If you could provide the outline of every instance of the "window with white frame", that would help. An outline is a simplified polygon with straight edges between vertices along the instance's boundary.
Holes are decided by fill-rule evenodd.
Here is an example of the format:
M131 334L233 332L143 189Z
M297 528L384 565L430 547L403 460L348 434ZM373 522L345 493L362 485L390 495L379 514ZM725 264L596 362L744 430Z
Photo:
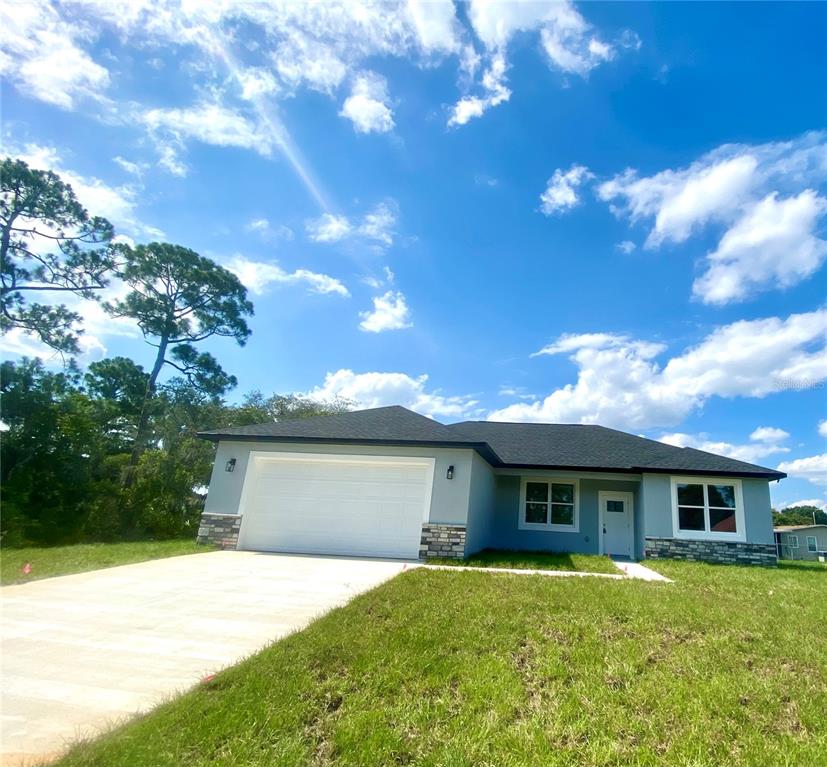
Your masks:
M788 544L790 548L795 549L799 549L799 540L797 535L788 535Z
M807 543L807 547L808 551L814 553L818 551L817 544L817 540L816 536L806 536Z
M579 524L578 513L578 482L574 480L535 478L526 478L522 480L519 528L524 529L555 530L577 532Z
M674 477L672 481L673 524L675 537L726 540L743 540L745 536L743 506L740 481L728 479L688 478Z

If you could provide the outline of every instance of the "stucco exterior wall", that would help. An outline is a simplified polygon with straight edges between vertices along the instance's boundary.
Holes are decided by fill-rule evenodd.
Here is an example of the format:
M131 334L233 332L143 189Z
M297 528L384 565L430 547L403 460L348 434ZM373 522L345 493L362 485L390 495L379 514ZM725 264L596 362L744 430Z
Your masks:
M641 482L641 503L643 511L642 517L644 537L661 538L673 538L671 502L671 480L669 475L644 473Z
M549 473L527 472L522 475L496 474L495 502L489 546L502 549L548 551L598 554L600 545L598 524L599 520L598 497L599 491L631 492L637 496L640 484L636 481L592 478L574 473L554 473L555 478L579 478L579 532L519 530L521 476L549 477Z
M598 553L600 549L598 495L600 490L631 492L634 497L634 549L636 557L642 558L647 550L647 542L656 539L673 539L671 497L671 476L664 474L627 475L574 472L553 472L554 478L579 480L579 528L577 532L526 530L519 529L521 477L549 478L549 471L494 469L472 449L465 449L363 445L230 441L219 442L205 506L205 521L212 515L237 515L243 486L251 452L285 452L434 458L434 479L429 517L425 524L461 527L465 530L465 555L487 548L585 553ZM747 541L751 544L774 544L768 481L756 479L741 479ZM226 472L225 467L230 458L236 460L234 472ZM446 477L449 465L454 467L453 480Z
M496 478L493 470L489 464L475 452L472 459L470 491L465 554L469 555L493 545L491 541L492 525L495 506Z
M362 455L374 455L435 458L435 465L429 522L433 523L466 525L472 474L472 457L476 455L472 449L437 449L375 445L362 445L229 441L219 441L205 506L205 514L238 514L242 489L251 451ZM232 473L225 470L226 462L232 458L236 459L235 469ZM449 465L454 465L454 478L449 480L445 477Z
M671 476L666 474L643 474L641 493L643 512L644 538L674 538L672 511L671 484ZM769 486L768 480L742 478L741 482L744 507L746 542L760 544L774 544Z
M757 543L774 544L774 539L769 484L768 480L754 479L742 479L742 489L745 511L746 533L747 541L751 543Z

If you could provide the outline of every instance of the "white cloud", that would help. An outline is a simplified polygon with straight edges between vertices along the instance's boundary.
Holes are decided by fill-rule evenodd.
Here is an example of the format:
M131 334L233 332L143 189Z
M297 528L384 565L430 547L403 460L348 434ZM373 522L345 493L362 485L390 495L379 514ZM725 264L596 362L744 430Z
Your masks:
M640 178L636 172L629 170L599 185L597 194L605 201L618 202L618 212L626 213L634 222L654 216L654 224L646 243L646 247L654 247L666 241L683 242L692 234L694 229L716 218L725 218L740 206L744 195L755 182L754 176L758 165L757 160L749 155L739 155L732 158L716 160L710 157L703 158L685 169L677 171L667 170L650 177Z
M506 76L507 66L504 54L499 53L492 56L489 66L483 75L481 83L482 95L475 95L465 96L455 103L448 121L449 126L464 125L474 118L482 116L485 111L509 100L512 92L506 85L507 80Z
M238 78L241 89L241 95L243 99L250 101L262 96L267 96L278 92L279 86L272 72L262 67L252 67L238 72Z
M397 217L397 207L394 201L380 202L365 214L360 221L352 221L344 215L327 213L306 222L306 230L309 238L314 242L329 243L337 242L351 237L355 237L371 241L382 247L388 247L393 244Z
M824 437L827 438L827 419L826 419L819 422L818 427L818 434Z
M316 242L328 243L340 241L348 236L352 232L352 227L347 217L340 215L335 215L328 213L324 213L319 218L306 222L306 228L309 238Z
M782 429L774 427L757 427L750 435L750 440L761 442L770 443L784 441L790 437L789 433Z
M565 73L577 74L585 78L593 68L614 58L619 48L630 49L640 47L639 37L626 30L615 45L599 39L593 28L568 0L556 2L515 2L511 0L471 0L467 13L472 29L484 48L484 56L477 53L473 46L467 45L462 48L460 68L465 80L472 78L483 58L489 60L477 92L465 95L454 104L448 122L449 127L463 125L494 107L509 100L512 91L506 86L507 48L516 34L539 31L542 49L550 66Z
M313 272L306 269L299 269L292 272L287 272L275 262L256 261L237 254L226 262L226 268L233 272L250 291L257 295L265 294L270 284L303 284L307 286L308 292L322 294L336 294L347 298L350 294L342 281L327 275Z
M87 29L62 19L56 8L51 3L33 0L30 2L8 2L0 5L0 76L15 84L20 93L64 109L73 109L78 101L85 99L98 99L109 83L109 72L79 46L90 36Z
M557 169L547 183L547 187L541 196L541 210L548 216L568 211L578 205L580 201L577 190L584 183L594 177L592 173L585 166L573 164L568 171Z
M665 170L645 178L630 169L599 185L598 194L619 215L627 215L632 223L652 222L645 246L651 249L670 242L680 244L714 224L723 232L717 248L706 255L705 272L694 282L694 295L705 302L721 304L743 299L771 287L788 287L813 274L827 258L827 243L816 234L827 209L827 200L812 190L827 181L827 133L814 131L790 141L755 145L723 145L684 168Z
M404 329L412 326L410 311L403 294L399 291L390 290L381 296L373 298L373 309L368 311L360 312L361 321L359 327L363 331L377 333L392 330Z
M385 133L393 130L394 123L392 110L387 106L388 96L386 79L373 72L365 72L358 75L355 79L350 94L343 104L340 115L352 121L355 130L360 133Z
M116 230L130 234L158 238L163 237L163 232L155 227L143 223L138 217L137 208L140 188L129 185L113 186L96 177L83 175L65 167L64 162L55 148L30 143L20 147L5 144L3 151L26 162L30 167L43 170L52 170L71 186L77 198L90 214L105 217L115 226Z
M141 117L149 129L170 135L179 141L185 138L191 138L206 144L221 146L234 146L253 150L265 156L270 155L273 149L273 141L269 133L243 114L217 103L203 102L192 107L180 108L150 109Z
M575 74L585 77L595 67L614 58L616 54L615 48L592 34L591 27L571 5L561 3L556 14L550 18L541 31L542 45L551 63L564 72Z
M279 240L293 240L294 234L291 228L282 224L274 226L266 217L258 217L250 220L244 227L246 232L253 233L257 235L266 241Z
M273 62L282 81L292 89L305 85L324 93L332 93L347 76L348 67L331 46L300 35L292 35L278 45L273 54Z
M695 435L683 433L664 434L659 437L659 441L679 447L690 447L716 454L724 455L735 459L752 463L775 454L789 452L789 447L779 444L789 437L788 433L780 429L769 427L758 427L750 436L750 441L745 444L734 444L723 441L717 441L712 439L705 433Z
M628 255L635 251L637 246L634 242L627 240L621 242L616 245L617 250L627 255Z
M264 218L260 218L256 219L253 219L246 224L244 228L249 232L267 232L270 228L270 223L268 219Z
M827 258L827 242L815 235L818 221L827 209L827 200L808 189L795 197L779 200L776 193L772 193L745 211L743 216L725 233L716 250L708 255L709 269L693 283L693 294L707 304L722 304L744 299L760 290L789 287L814 274Z
M506 385L501 385L497 392L499 396L510 397L526 400L534 400L535 396L526 392L525 388L521 387Z
M132 162L120 156L117 156L112 159L120 168L126 172L139 178L141 178L146 167L145 163Z
M374 289L379 289L383 287L393 285L395 281L395 275L391 269L387 266L383 266L383 275L381 278L374 275L369 275L361 279L363 283Z
M546 346L529 356L533 357L573 352L585 349L597 350L606 348L631 350L643 357L653 357L666 349L665 345L641 341L632 341L628 336L611 333L586 333L584 334L563 334L553 343Z
M778 470L787 473L789 477L794 478L804 479L814 484L821 485L827 484L827 453L798 459L790 461L783 462L778 465Z
M697 345L661 363L657 359L665 350L664 345L617 334L601 333L562 336L536 355L568 354L578 369L577 380L532 403L515 403L491 413L489 417L494 420L598 423L619 428L645 429L676 424L712 397L763 397L772 393L827 379L827 308L809 313L732 323L716 329Z
M461 29L457 20L453 0L408 0L405 9L406 15L415 30L419 45L423 52L427 54L440 53L454 53L459 50L460 44Z
M388 246L393 245L397 215L395 203L391 204L383 202L379 204L365 215L357 230L358 234L363 237Z
M187 175L188 169L185 163L181 161L177 151L174 147L160 141L157 147L159 155L158 164L165 169L171 174L178 177L183 177Z
M429 377L425 374L415 377L399 372L375 372L357 373L349 369L341 369L327 374L322 385L315 388L306 394L314 399L327 400L339 397L351 400L366 408L400 405L431 417L459 418L471 414L478 402L469 396L447 396L440 394L439 390L429 391L425 388Z

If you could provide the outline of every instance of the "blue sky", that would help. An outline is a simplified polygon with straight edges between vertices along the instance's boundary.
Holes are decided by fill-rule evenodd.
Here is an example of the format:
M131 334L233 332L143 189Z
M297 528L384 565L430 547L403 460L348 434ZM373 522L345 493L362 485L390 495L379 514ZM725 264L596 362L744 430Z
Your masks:
M827 12L824 4L532 3L168 3L99 1L80 4L5 3L0 18L3 150L63 174L91 212L111 218L121 236L136 242L160 239L186 245L234 270L248 286L256 307L252 338L244 349L219 341L210 348L240 381L235 397L251 389L348 397L366 406L402 404L444 421L472 418L600 423L679 444L692 445L785 470L791 477L772 489L775 502L827 501L827 372L824 262L827 258L827 63L823 41ZM85 304L84 362L122 353L146 364L151 353L130 324L106 319L97 306ZM39 354L57 366L30 338L13 333L2 340L3 355Z

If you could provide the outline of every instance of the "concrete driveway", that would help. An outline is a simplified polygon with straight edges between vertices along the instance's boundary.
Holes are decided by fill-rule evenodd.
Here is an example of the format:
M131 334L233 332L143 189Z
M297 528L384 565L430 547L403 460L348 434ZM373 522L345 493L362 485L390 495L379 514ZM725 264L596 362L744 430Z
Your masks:
M227 551L164 559L1 588L2 624L0 631L2 690L2 730L0 734L0 753L3 765L24 763L56 754L76 737L93 735L126 716L148 709L165 697L188 688L206 675L232 664L274 640L306 625L316 616L399 573L406 564L396 561L267 554Z

